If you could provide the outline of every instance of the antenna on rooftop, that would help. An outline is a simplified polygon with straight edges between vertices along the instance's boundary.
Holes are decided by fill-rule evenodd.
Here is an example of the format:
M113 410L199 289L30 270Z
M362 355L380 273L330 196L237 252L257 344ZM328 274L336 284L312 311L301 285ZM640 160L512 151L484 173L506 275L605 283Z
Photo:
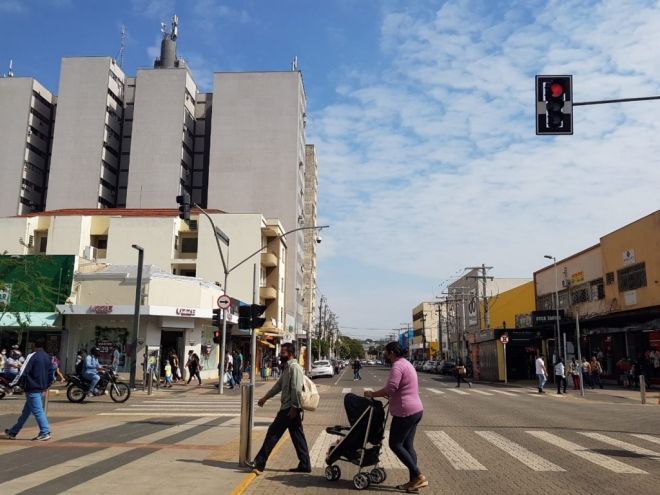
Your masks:
M126 37L127 33L125 25L122 25L121 32L120 40L119 61L119 66L123 68L124 57L125 45Z
M172 30L170 36L170 38L175 42L178 36L178 17L177 15L173 15L171 20Z
M14 75L12 67L13 67L13 61L14 60L10 59L9 64L9 68L8 70L7 77L13 77Z
M294 57L291 64L291 71L297 71L298 69L298 58L299 57L295 56Z

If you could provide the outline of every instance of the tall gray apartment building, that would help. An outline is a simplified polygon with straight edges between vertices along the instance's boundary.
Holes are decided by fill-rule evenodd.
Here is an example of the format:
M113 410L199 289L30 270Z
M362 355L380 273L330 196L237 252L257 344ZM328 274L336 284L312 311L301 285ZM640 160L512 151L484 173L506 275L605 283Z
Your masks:
M6 77L0 79L0 216L13 216L37 211L76 208L175 208L175 197L185 190L202 207L217 208L230 213L260 213L269 218L278 218L286 230L315 225L316 215L306 215L305 176L306 172L305 127L306 100L301 73L297 70L277 72L215 73L212 93L200 93L188 66L176 56L177 22L175 18L170 32L163 31L160 57L151 69L138 69L136 76L127 76L112 57L67 57L62 60L58 96L54 96L33 78ZM315 270L315 264L305 263L305 235L301 232L287 237L287 327L302 333L305 293L304 268ZM316 189L312 197L316 210Z

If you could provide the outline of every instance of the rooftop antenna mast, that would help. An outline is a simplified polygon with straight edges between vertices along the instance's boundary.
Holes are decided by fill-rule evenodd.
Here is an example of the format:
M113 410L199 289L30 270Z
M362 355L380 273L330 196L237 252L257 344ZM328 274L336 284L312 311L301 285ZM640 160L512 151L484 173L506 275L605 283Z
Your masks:
M13 64L13 60L11 59L10 58L8 72L7 74L3 74L3 77L10 77L10 78L14 76L13 69L12 70Z
M298 58L299 57L295 56L294 57L291 64L291 71L297 71L298 69Z
M122 69L123 67L124 57L125 45L126 37L127 33L125 25L122 25L121 32L120 40L119 61L119 65Z

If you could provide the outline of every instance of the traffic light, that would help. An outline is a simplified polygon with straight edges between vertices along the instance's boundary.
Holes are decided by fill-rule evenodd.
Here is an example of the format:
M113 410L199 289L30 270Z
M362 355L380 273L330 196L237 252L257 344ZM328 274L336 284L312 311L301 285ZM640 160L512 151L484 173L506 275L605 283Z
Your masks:
M212 326L219 328L221 325L221 312L222 310L218 308L214 309L213 308L212 322Z
M190 216L191 202L189 193L187 191L183 190L181 195L176 197L176 201L179 205L179 218L187 222L190 221Z
M265 322L265 318L261 317L266 309L266 305L253 304L251 305L247 305L239 306L239 329L250 329L262 327Z
M573 105L572 90L572 75L536 75L536 135L573 135L573 120L572 109Z
M216 344L220 344L221 342L221 333L219 330L215 330L217 331L214 331L213 342Z

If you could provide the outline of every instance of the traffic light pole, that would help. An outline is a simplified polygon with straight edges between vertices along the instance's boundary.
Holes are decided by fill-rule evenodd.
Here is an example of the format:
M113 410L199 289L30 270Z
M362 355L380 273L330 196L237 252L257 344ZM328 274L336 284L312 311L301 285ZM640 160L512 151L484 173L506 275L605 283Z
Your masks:
M660 96L653 96L649 97L627 98L622 99L602 100L582 102L575 102L571 105L576 106L595 105L602 104L615 103L632 102L641 101L656 100L660 100Z

